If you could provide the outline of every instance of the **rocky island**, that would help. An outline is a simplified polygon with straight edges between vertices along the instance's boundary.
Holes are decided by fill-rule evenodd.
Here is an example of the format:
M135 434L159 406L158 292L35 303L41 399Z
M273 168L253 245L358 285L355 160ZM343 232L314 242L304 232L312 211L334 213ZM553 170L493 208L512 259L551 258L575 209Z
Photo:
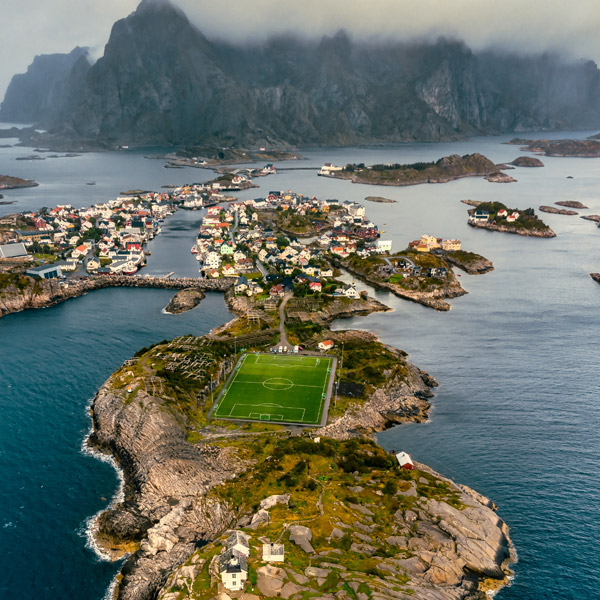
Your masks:
M368 196L364 198L366 199L364 200L377 203L396 203L396 200L394 200L379 196Z
M561 206L578 209L587 209L588 207L582 203L578 201L558 201L554 204Z
M0 189L4 190L9 189L15 189L22 188L35 187L39 185L38 183L32 180L24 179L17 177L10 176L4 175L0 175Z
M539 211L553 214L566 215L570 216L577 215L577 211L570 210L564 209L559 209L555 207L546 205L539 206Z
M492 181L504 179L499 172L497 166L486 157L478 153L462 156L456 154L441 158L435 162L422 162L410 164L378 164L366 167L364 163L347 165L343 169L332 171L327 176L342 179L347 179L355 183L361 183L377 185L402 186L430 183L444 183L464 177L490 177Z
M535 140L529 139L513 138L508 144L512 144L521 146L521 150L525 150L542 154L546 156L559 157L580 157L591 158L600 157L600 141L593 139L580 140L576 139L549 140L545 139Z
M360 594L378 594L382 598L476 598L507 583L508 564L515 559L506 525L498 518L493 503L470 489L451 482L418 462L412 471L401 468L396 458L379 447L367 436L399 422L426 419L434 379L406 361L406 355L365 332L306 328L301 336L309 353L324 336L344 347L344 361L340 368L339 396L325 427L315 430L256 423L219 421L209 418L217 377L223 381L235 366L241 339L236 333L240 318L204 338L188 336L141 350L104 384L93 401L90 446L115 458L125 474L124 499L101 514L94 523L94 539L107 555L127 557L116 583L114 598L126 600L234 597L222 584L222 552L233 529L237 540L250 538L246 587L256 599L278 596L295 600L308 593L360 599ZM282 559L273 566L265 556L263 544L277 544ZM247 352L262 351L266 340L244 336ZM267 337L267 346L278 338ZM189 367L202 363L200 371Z
M436 253L430 251L441 247L441 242L431 236L425 235L418 241L412 242L407 250L384 257L376 255L365 258L354 256L345 258L331 257L332 264L347 271L375 288L388 290L397 296L440 311L450 310L450 305L446 300L464 295L468 292L461 286L452 270L453 264L470 274L482 274L493 270L493 263L477 254L460 250L440 250ZM430 244L430 250L421 247Z
M509 208L499 202L482 202L474 208L469 210L468 224L473 227L480 228L525 236L545 238L556 237L555 232L535 215L534 209L530 208L520 211Z
M534 157L525 156L521 156L512 161L510 164L514 166L521 167L535 168L544 167L544 165L542 161Z
M205 291L199 288L186 288L188 289L183 289L177 292L165 309L165 312L172 314L179 314L195 308L205 297Z

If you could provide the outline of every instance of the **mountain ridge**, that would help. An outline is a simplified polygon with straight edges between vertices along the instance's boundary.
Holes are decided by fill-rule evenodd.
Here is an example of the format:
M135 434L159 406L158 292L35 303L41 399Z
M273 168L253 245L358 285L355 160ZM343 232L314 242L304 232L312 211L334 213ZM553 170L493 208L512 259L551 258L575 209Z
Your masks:
M52 94L52 85L38 87L35 94L40 100L31 120L56 136L108 144L216 144L254 146L341 145L378 142L436 141L530 129L584 128L600 126L600 71L592 61L568 63L551 54L523 57L514 53L474 52L462 42L441 38L434 42L355 42L344 30L315 42L280 34L261 43L234 44L207 38L178 7L165 0L143 0L135 12L114 24L102 58L92 65L75 60L66 78L63 71L55 77L64 86L60 95ZM27 89L28 74L14 76L0 111L0 118L7 118Z

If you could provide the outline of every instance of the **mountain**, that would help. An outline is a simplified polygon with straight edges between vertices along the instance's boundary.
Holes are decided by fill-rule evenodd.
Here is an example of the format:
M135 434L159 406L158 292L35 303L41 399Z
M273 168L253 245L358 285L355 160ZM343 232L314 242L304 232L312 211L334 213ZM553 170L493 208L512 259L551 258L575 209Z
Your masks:
M114 24L103 56L91 67L75 60L67 79L61 70L62 93L55 93L58 74L45 83L35 76L34 65L43 58L38 56L26 74L14 77L0 112L0 118L14 115L18 101L37 82L28 116L57 135L76 140L93 140L107 144L178 144L263 145L352 144L379 141L436 141L472 135L536 129L583 128L600 126L600 71L592 61L566 62L556 55L523 56L498 52L473 53L463 42L445 39L418 43L369 43L352 40L344 31L316 42L281 35L260 43L234 44L208 39L169 0L143 0L134 13Z
M77 47L68 54L56 54L36 56L25 74L16 74L10 82L0 109L0 117L5 121L34 123L52 118L64 99L65 86L70 77L84 76L90 66L88 59L88 53L86 48Z

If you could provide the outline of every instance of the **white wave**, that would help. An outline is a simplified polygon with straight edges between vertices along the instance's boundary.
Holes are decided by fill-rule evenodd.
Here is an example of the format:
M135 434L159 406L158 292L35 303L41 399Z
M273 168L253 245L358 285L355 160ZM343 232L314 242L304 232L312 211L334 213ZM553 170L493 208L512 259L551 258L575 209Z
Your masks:
M82 453L93 457L112 466L117 474L118 482L118 487L108 505L86 520L82 529L81 533L86 539L86 547L92 550L100 561L114 562L114 559L107 553L101 549L96 540L96 534L98 530L98 517L106 510L112 508L120 503L124 501L124 477L123 472L113 457L107 454L100 452L89 445L89 438L93 430L92 426L82 443L81 450Z
M117 583L116 579L113 579L113 580L107 589L105 594L103 598L103 600L114 600L114 594L116 589Z

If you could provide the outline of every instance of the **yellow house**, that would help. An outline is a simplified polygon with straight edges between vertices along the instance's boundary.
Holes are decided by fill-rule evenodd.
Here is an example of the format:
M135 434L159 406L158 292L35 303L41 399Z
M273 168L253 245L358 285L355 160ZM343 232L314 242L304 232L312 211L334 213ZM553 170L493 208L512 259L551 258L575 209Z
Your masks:
M448 251L457 251L461 250L461 241L457 239L449 239L443 241L442 246L443 250Z
M427 234L426 234L421 237L421 244L424 244L427 248L426 252L427 251L437 248L440 248L441 246L437 238Z

